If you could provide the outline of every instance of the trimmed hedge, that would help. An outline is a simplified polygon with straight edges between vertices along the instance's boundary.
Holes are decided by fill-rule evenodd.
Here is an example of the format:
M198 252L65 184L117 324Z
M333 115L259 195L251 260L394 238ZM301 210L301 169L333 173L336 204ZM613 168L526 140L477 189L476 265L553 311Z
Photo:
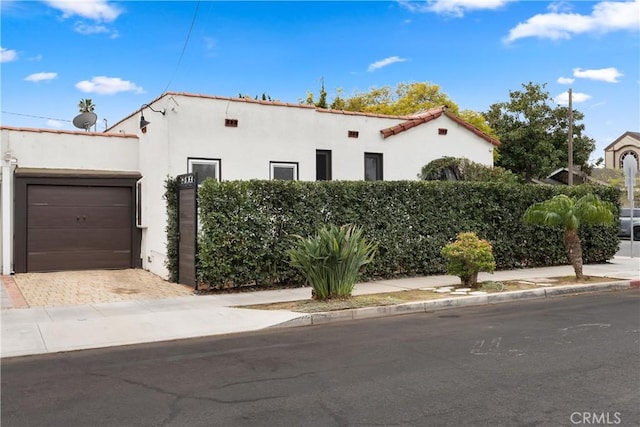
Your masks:
M165 266L169 272L169 281L174 282L178 282L178 183L176 178L167 177L165 181L165 191L164 198L166 202L167 214L167 224L165 229L167 237L167 256L165 260Z
M199 190L199 223L198 277L200 281L213 287L253 285L304 284L304 279L296 269L290 265L286 251L292 248L292 235L311 236L324 224L354 224L362 227L366 238L379 247L375 259L362 270L360 280L446 273L446 261L439 251L460 232L471 231L492 243L497 269L506 269L567 264L561 230L522 225L522 215L528 206L562 193L578 197L591 191L619 208L619 190L612 187L523 185L494 183L422 181L334 181L312 182L288 181L233 181L217 182L208 179ZM618 248L618 227L585 227L580 229L585 263L603 262L613 258ZM168 249L175 247L174 226L168 226ZM170 261L167 266L170 270L178 261Z

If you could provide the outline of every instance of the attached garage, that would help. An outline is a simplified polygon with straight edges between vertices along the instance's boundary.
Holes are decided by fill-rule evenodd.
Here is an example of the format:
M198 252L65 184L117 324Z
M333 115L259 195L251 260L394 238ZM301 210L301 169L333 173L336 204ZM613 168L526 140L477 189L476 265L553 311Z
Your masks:
M15 232L14 271L19 272L34 272L93 269L119 269L140 267L140 232L135 225L136 182L140 177L139 173L91 171L15 170Z

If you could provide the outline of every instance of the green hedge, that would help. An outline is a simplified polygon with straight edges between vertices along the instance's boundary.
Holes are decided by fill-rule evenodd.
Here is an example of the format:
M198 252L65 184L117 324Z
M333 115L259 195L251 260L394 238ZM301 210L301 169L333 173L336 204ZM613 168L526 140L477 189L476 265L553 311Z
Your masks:
M236 181L216 182L208 179L199 190L200 225L198 267L199 280L214 287L247 285L303 284L304 280L296 269L289 265L286 251L292 247L292 235L311 236L324 224L354 224L363 227L366 238L377 244L378 250L374 261L363 269L361 279L385 278L446 273L446 262L439 251L460 232L471 231L492 243L497 269L558 265L567 263L560 230L522 225L521 217L527 207L561 193L578 196L592 191L619 208L619 190L612 187L521 185L469 182L413 181L383 181L375 182L353 181L308 182L290 181ZM618 249L618 227L586 227L580 231L585 263L603 262L612 258ZM172 233L173 225L167 228L171 248ZM171 260L167 268L177 263Z
M165 229L167 238L167 256L165 260L165 266L169 272L169 280L172 282L178 282L178 192L178 184L175 178L168 177L165 181L165 191L164 198L166 202L167 214L167 224Z

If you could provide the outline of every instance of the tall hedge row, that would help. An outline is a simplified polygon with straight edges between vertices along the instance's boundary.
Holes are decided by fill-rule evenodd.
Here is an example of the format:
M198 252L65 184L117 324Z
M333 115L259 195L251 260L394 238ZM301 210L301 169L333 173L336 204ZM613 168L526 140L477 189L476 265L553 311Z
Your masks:
M291 247L293 235L308 236L314 234L321 224L356 224L363 227L367 238L378 244L375 260L363 270L363 279L439 274L446 272L446 263L439 251L461 231L472 231L492 243L497 269L558 265L567 263L560 230L522 225L521 217L527 207L561 193L578 196L592 192L619 207L619 190L611 187L578 186L574 187L467 182L413 181L383 181L375 182L353 181L306 182L292 181L235 181L217 182L208 179L199 190L199 221L201 226L198 255L198 274L201 281L212 286L272 285L282 283L304 283L298 271L290 266L285 251ZM603 262L613 257L618 247L617 227L585 227L580 230L585 263ZM175 227L170 225L167 229L170 249L175 247ZM168 269L177 263L170 261Z

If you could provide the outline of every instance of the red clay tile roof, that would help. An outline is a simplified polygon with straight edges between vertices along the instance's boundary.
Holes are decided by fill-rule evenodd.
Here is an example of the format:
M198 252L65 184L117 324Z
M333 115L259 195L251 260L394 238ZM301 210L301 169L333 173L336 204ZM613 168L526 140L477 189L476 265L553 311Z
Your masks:
M448 112L446 106L441 106L412 116L404 122L394 126L380 130L380 132L383 136L385 138L389 137L438 118L444 114L447 117L484 139L488 142L495 146L499 146L500 142L480 130L457 116Z
M438 107L418 114L401 116L378 114L374 113L349 111L318 108L312 105L303 104L287 103L276 101L257 100L248 98L239 98L218 96L180 92L166 92L145 105L151 105L164 97L179 96L240 102L276 106L281 106L308 109L313 109L317 112L321 113L338 114L356 116L362 116L380 118L386 118L398 120L405 120L405 122L380 131L384 138L391 136L439 117L443 114L495 146L499 146L501 142L492 138L480 130L456 116L446 111L446 106ZM140 112L140 108L111 126L108 130L116 126L136 114Z

